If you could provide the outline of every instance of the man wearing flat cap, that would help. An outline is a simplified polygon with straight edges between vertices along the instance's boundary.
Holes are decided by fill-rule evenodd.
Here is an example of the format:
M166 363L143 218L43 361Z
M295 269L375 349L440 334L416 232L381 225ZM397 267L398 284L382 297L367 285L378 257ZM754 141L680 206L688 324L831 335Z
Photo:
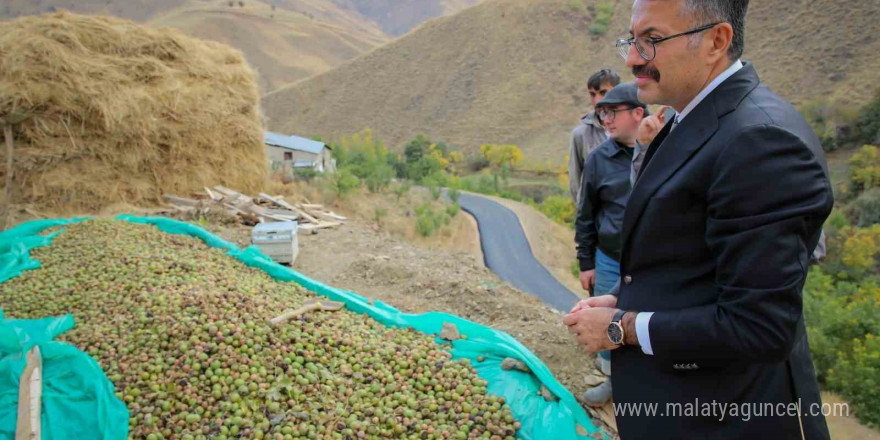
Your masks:
M596 105L596 118L609 134L609 138L599 145L586 159L580 192L582 198L577 215L575 237L582 287L596 295L604 295L610 292L620 276L619 267L621 240L621 227L628 198L638 133L641 122L647 115L647 107L637 99L637 87L632 82L618 85L608 92ZM585 393L584 398L589 405L602 405L611 398L611 382L609 380ZM610 375L610 351L602 351L599 357L599 366L604 374Z

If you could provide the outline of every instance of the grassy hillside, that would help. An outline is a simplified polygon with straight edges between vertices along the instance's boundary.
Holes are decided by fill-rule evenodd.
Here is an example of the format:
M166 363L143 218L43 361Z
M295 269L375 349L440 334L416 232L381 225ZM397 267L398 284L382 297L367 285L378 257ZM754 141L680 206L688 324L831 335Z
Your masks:
M392 36L399 36L404 34L426 20L431 18L454 13L478 3L481 0L421 0L417 1L411 0L330 0L335 4L344 8L356 11L365 17L378 23L384 32Z
M247 0L243 7L235 0L230 8L228 0L192 1L181 7L163 13L150 20L152 25L175 27L193 36L225 43L242 50L251 65L259 72L261 89L265 92L328 70L386 42L390 39L370 22L353 13L337 8L325 0L314 0L279 2L275 9L268 3Z
M481 0L422 0L418 2L393 0L232 0L206 0L0 0L0 20L66 9L78 13L111 15L151 24L178 28L192 36L226 43L243 51L251 65L259 71L261 88L266 92L326 71L391 40L391 36L400 36L429 18L454 13Z
M452 16L429 21L410 34L331 71L265 96L263 105L273 129L337 138L370 127L393 148L398 148L418 133L472 149L485 142L520 144L530 158L560 161L565 157L569 134L578 117L589 110L585 81L590 72L605 66L626 70L614 47L614 39L627 33L631 0L610 0L614 12L605 35L590 34L599 0L490 0ZM874 72L880 70L880 41L869 34L859 37L854 30L872 28L880 10L880 3L825 0L806 2L799 0L754 0L748 22L746 60L754 62L764 82L794 103L817 98L840 99L854 104L866 101Z
M13 18L24 15L34 15L63 9L83 14L94 14L111 15L143 22L157 13L181 6L187 0L0 0L0 18Z

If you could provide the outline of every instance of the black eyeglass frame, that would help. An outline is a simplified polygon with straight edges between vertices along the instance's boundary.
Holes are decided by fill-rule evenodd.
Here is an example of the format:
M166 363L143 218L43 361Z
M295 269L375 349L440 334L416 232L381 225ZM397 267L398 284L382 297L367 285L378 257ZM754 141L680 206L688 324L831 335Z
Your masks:
M611 116L608 122L613 122L616 118L616 113L624 111L631 111L639 107L632 106L627 108L615 109L602 108L596 110L596 115L599 120L600 125L605 125L605 117L601 116L601 113L607 112Z
M636 42L642 37L633 37L625 39L618 39L616 43L619 53L624 59L627 59L630 46L635 45L638 53L645 61L652 61L657 55L656 45L665 41L684 36L694 34L708 30L724 22L717 22L712 24L706 25L676 34L661 38L644 37L644 39L651 43L651 46L653 50L653 56L649 58L646 54L644 49Z

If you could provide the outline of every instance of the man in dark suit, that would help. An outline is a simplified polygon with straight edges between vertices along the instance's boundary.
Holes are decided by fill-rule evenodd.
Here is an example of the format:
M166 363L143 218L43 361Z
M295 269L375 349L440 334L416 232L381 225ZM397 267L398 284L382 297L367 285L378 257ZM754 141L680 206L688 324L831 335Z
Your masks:
M821 410L821 402L810 355L802 311L802 292L810 257L833 203L827 168L818 139L794 108L760 84L754 65L741 63L748 0L636 0L632 9L631 38L619 40L617 45L636 78L641 102L670 105L676 112L651 143L627 205L622 229L621 282L615 294L586 299L563 320L587 352L612 349L614 402L621 439L830 439Z

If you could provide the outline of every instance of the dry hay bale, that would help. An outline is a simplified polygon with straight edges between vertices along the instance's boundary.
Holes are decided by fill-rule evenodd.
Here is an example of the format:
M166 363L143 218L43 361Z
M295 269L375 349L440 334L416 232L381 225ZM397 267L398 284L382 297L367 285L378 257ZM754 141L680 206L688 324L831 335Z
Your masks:
M17 202L27 201L56 212L93 211L115 202L138 203L157 202L163 192L187 194L218 183L247 192L257 192L268 179L259 104L259 92L253 72L239 51L222 44L194 39L172 29L155 29L117 18L79 15L64 12L0 22L0 118L13 113L27 113L31 117L16 126L13 192ZM5 149L0 149L0 164L5 163Z

